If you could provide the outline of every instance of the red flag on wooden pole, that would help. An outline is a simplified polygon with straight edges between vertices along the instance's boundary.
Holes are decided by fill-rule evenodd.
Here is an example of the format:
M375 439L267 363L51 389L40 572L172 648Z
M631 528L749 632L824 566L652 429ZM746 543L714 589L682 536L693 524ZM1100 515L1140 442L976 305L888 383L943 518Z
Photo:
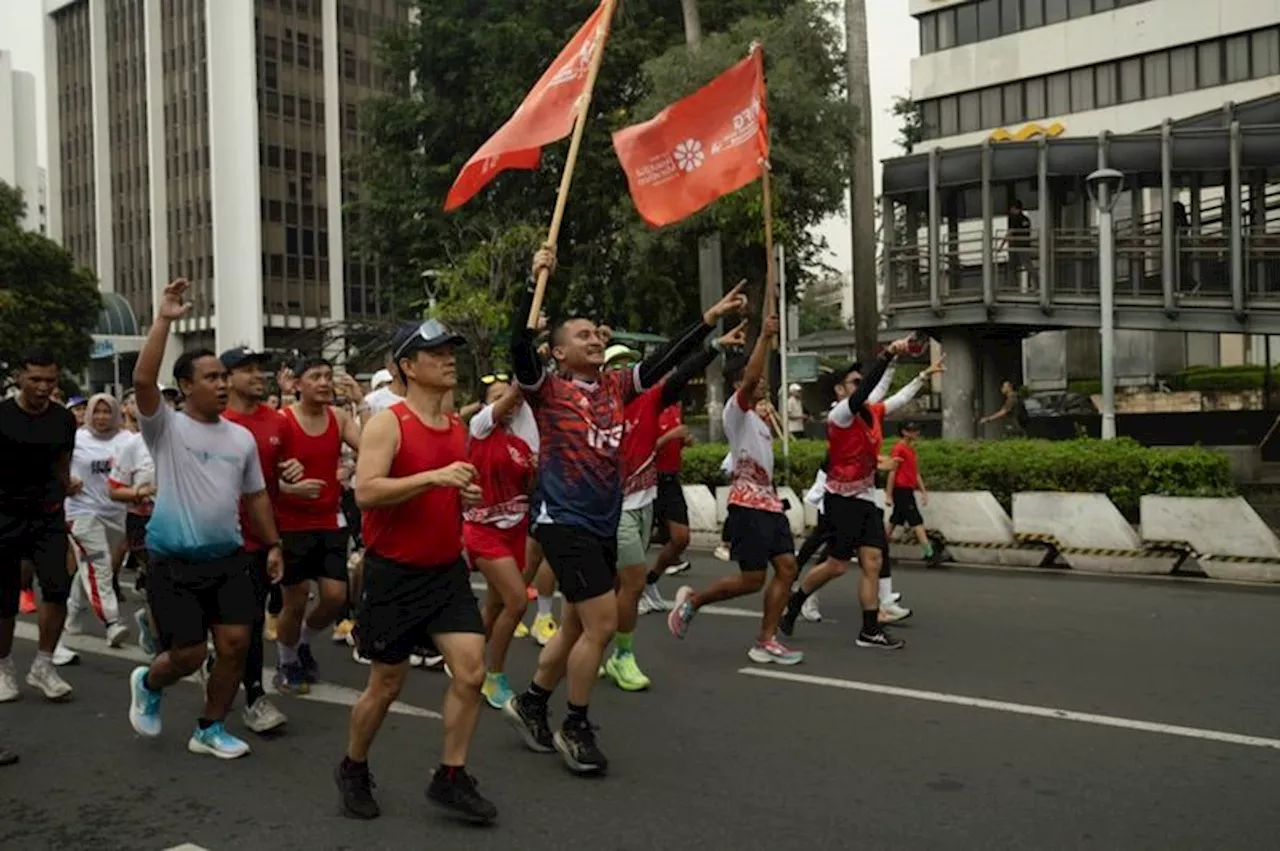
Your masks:
M614 0L604 0L551 64L510 119L474 153L465 165L448 193L444 209L450 211L462 206L500 173L510 169L532 170L538 167L542 147L570 136L581 110L580 99L589 96L589 80L593 83L592 68L598 68L597 54L603 50Z
M692 215L719 198L762 177L769 153L762 49L753 49L750 55L692 95L668 107L649 121L626 128L613 135L614 146L628 180L631 193L642 219L652 227L662 227Z

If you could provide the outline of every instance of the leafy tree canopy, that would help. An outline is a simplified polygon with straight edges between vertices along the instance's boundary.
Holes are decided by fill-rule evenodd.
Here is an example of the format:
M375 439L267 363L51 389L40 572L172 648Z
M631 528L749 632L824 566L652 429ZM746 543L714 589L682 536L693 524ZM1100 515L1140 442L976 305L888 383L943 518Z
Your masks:
M95 278L88 270L76 267L69 252L42 235L23 230L20 223L26 207L20 191L0 181L0 363L14 364L23 350L33 347L47 349L57 356L65 369L73 372L82 369L88 361L92 346L92 331L101 309L101 301Z

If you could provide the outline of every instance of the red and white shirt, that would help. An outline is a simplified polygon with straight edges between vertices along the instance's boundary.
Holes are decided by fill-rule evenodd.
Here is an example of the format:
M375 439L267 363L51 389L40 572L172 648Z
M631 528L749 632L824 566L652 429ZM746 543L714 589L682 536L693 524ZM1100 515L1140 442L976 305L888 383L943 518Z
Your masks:
M773 479L774 460L772 434L769 425L752 409L748 409L741 393L735 392L726 405L723 414L724 429L730 445L733 462L728 504L776 513L783 512L783 505L774 488Z
M482 502L464 511L465 522L492 525L504 530L513 528L528 518L529 492L537 467L540 439L535 417L529 405L521 401L507 424L495 422L493 405L487 405L472 418L469 426L468 459L478 469L476 483L482 490Z
M637 510L648 506L656 500L658 483L657 454L656 444L660 434L660 419L663 403L663 387L659 385L648 390L633 399L625 408L625 426L622 444L623 510Z
M923 389L924 379L918 376L898 392L883 402L867 402L861 412L854 413L848 400L839 403L829 412L827 426L829 450L829 463L825 488L827 493L877 502L876 478L878 459L883 443L883 422L885 417L908 404Z

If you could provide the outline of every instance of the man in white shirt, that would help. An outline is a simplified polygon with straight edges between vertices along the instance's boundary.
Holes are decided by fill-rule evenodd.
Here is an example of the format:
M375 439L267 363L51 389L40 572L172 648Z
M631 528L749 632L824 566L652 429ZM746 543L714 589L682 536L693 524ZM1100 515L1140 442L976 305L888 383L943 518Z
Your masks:
M805 429L805 413L801 397L802 393L802 386L794 383L789 386L786 410L789 434L794 439L803 438Z
M388 408L403 398L405 393L405 388L397 370L385 368L375 372L370 384L371 392L364 397L360 412L363 420L366 421L374 415ZM392 366L388 354L388 367Z

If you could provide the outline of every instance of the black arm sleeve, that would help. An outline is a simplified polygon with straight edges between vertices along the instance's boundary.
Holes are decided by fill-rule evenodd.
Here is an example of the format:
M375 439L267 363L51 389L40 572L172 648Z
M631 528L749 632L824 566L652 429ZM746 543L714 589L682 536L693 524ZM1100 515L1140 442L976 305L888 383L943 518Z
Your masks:
M654 386L703 343L714 329L700 320L679 334L665 347L639 365L639 382L642 389L648 389Z
M537 331L526 326L532 304L535 282L530 279L525 291L517 301L516 309L511 319L511 332L510 347L513 371L519 383L526 386L536 386L543 376L545 368L538 357L536 343Z
M719 354L716 350L708 348L685 359L668 378L661 388L661 403L664 408L676 403L679 399L684 389L692 379L704 372Z
M851 410L855 413L859 411L867 401L876 386L883 377L885 372L894 359L887 351L874 361L869 371L865 373L857 389L848 401Z

